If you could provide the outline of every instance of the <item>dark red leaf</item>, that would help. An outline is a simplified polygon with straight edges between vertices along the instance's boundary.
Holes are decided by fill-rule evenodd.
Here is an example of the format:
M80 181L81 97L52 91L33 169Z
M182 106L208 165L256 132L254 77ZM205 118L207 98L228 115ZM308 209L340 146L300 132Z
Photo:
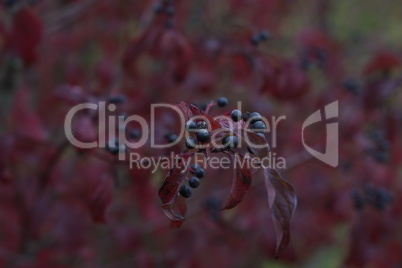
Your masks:
M289 60L277 59L273 58L268 62L266 62L262 68L263 76L263 82L261 88L261 92L267 92L276 98L283 101L288 100L294 100L298 99L310 90L310 82L305 72L294 62Z
M212 117L207 114L202 113L199 108L193 105L190 105L190 109L192 113L192 116L202 116L209 121L211 129L211 131L218 129L222 127L220 123Z
M42 35L43 31L43 27L41 21L28 9L24 8L21 9L14 15L12 27L7 37L6 44L7 49L12 53L14 53L20 57L21 57L25 64L29 65L35 62L36 58L36 49L38 45Z
M11 124L15 132L19 135L35 141L43 141L47 138L47 133L44 128L42 124L41 120L37 113L29 106L29 100L31 96L27 90L23 89L16 91L15 93L12 108L11 120Z
M396 68L401 66L401 61L399 57L393 54L386 52L380 52L376 55L375 55L367 65L364 71L364 74L369 75L375 72L388 71Z
M180 196L178 196L176 200L176 205L178 210L181 216L182 215L184 217L187 211L187 206L184 198ZM173 228L178 228L182 226L183 222L183 220L171 220L170 227Z
M182 34L176 30L168 30L164 32L161 38L161 49L170 63L171 68L173 77L176 82L181 82L185 79L190 68L192 54L192 50L190 45L186 38Z
M158 192L159 197L163 203L162 208L164 213L172 220L176 221L180 221L184 220L184 217L178 213L174 211L175 207L174 207L176 199L178 196L178 192L181 185L184 180L187 176L188 170L188 160L195 154L191 154L183 155L178 161L178 163L170 170L165 178L163 183L161 187Z
M290 183L285 180L281 178L280 174L275 170L271 169L264 169L265 181L268 194L268 202L271 209L277 238L276 256L278 256L280 252L284 250L290 241L290 232L289 227L291 218L296 208L297 204L297 199L295 191L293 187Z
M236 160L234 156L232 156L232 161L238 161L235 167L234 172L235 170L231 192L228 200L225 205L224 209L229 209L233 208L239 204L248 190L251 184L252 178L252 173L246 162L243 166L238 165L244 162L244 158L239 155L236 156L241 159Z
M186 103L182 101L176 105L181 111L182 112L184 116L186 121L190 119L192 115L192 113L190 109Z
M264 138L249 130L245 129L241 129L237 131L240 136L241 136L243 140L248 146L251 151L254 154L260 158L263 158L267 156L269 152L270 148L270 147L265 138Z

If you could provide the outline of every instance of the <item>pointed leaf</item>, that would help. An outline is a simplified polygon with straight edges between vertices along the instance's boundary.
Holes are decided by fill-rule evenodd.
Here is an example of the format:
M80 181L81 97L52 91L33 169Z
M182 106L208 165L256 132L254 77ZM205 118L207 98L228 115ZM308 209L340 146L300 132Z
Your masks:
M254 154L260 158L262 158L267 157L270 150L270 147L266 140L266 139L251 131L246 129L242 129L238 131L237 131L240 135L245 143L246 143L253 154Z
M284 250L290 241L290 233L289 226L291 218L294 212L297 205L297 200L295 191L292 185L281 177L277 171L272 169L265 169L264 171L266 187L267 188L269 205L272 211L272 215L274 223L277 239L276 256L278 256L280 252Z
M239 155L237 155L240 159L239 158L240 163L235 164L235 172L231 192L228 200L225 205L224 209L229 209L233 208L239 204L248 190L251 184L252 178L252 173L249 167L246 163L243 165L239 165L244 162L244 158ZM232 161L236 161L235 157L232 154Z
M184 180L187 176L188 170L188 160L195 154L191 154L183 155L178 161L178 163L170 170L165 178L163 183L161 187L158 192L158 194L163 204L162 207L164 213L172 220L180 221L184 220L183 216L178 213L174 211L174 207L176 199L178 196L178 192L181 185Z

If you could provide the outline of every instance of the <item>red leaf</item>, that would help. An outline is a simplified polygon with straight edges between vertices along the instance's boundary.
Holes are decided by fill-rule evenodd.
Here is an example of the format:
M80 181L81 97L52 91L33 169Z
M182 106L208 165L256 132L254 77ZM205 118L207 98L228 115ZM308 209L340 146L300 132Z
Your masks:
M289 60L273 59L262 67L263 77L263 81L261 89L262 92L269 92L273 96L279 100L285 101L286 100L297 100L307 92L310 88L310 82L306 74L296 63Z
M18 11L15 15L13 19L12 27L10 31L7 36L6 45L7 49L11 52L21 57L25 64L29 65L35 62L36 58L36 49L38 45L42 35L43 29L41 21L29 10L24 8Z
M265 181L268 194L268 202L271 209L277 238L276 256L278 256L280 252L284 250L290 241L290 232L289 230L290 220L296 208L297 204L297 199L295 191L292 185L281 177L277 171L272 169L264 169Z
M158 192L158 194L163 204L162 207L163 211L171 220L178 221L183 221L184 217L176 212L174 210L175 201L178 196L178 192L181 185L184 180L187 176L188 170L188 160L195 154L193 153L191 154L183 155L179 160L175 167L170 170L165 178L163 183L161 187Z
M186 103L182 101L176 105L181 111L185 117L186 121L190 119L192 115L192 113L190 109Z
M364 75L369 75L375 72L383 71L387 71L401 66L401 62L399 58L397 56L387 52L379 52L378 54L374 56L372 60L368 63L364 71Z
M212 117L207 114L204 113L199 110L199 108L193 105L190 105L190 109L191 111L193 116L202 116L209 121L209 123L211 127L211 131L218 129L222 127L220 123Z
M126 72L131 73L135 73L135 64L139 56L144 52L153 53L157 53L158 51L156 44L158 44L160 40L161 35L163 31L163 28L157 27L153 27L148 30L138 37L131 41L123 55L122 62L123 68Z
M256 133L246 129L242 129L236 132L238 132L238 133L246 143L253 154L260 158L263 158L267 156L269 152L270 148L270 147L266 140L262 137L256 134Z
M101 223L105 223L105 213L107 209L111 203L113 198L112 194L113 184L113 179L107 175L103 175L98 178L98 182L93 186L89 196L89 200L88 204L92 218L96 222Z
M178 211L179 211L180 215L185 216L185 215L187 211L187 206L184 198L180 196L178 196L176 200L176 203ZM183 220L178 220L180 221L175 220L171 220L170 227L173 228L179 228L183 224Z
M239 204L248 190L251 184L252 178L252 173L249 167L245 164L242 166L236 166L240 164L238 162L236 165L234 177L231 191L230 196L223 209L229 209L233 208ZM239 155L238 156L236 156L240 158L240 163L243 163L244 159L244 158ZM236 160L233 155L231 155L234 162Z
M14 129L17 134L32 140L37 141L45 141L47 134L37 113L30 107L28 102L30 98L27 90L22 89L15 92L12 108L12 121L11 123Z
M171 68L173 77L176 82L181 82L185 79L190 68L192 54L192 50L190 45L186 38L179 32L175 30L166 30L161 38L161 49L164 53L166 57L169 61Z

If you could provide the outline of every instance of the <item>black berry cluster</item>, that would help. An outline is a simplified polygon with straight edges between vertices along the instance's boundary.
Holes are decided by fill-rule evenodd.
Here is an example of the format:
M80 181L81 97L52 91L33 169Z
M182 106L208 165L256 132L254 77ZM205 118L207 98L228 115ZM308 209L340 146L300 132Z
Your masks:
M191 187L192 188L198 188L200 184L200 179L204 177L205 176L205 172L203 168L197 164L192 164L190 167L190 173L195 176L193 176L189 178L188 183L189 186L182 184L179 190L179 193L182 197L187 198L191 197L192 193Z
M264 30L255 34L251 37L250 41L252 45L257 46L262 42L268 40L269 36L270 38L270 33L268 31Z
M237 148L239 143L238 137L233 135L231 135L224 137L222 140L222 144L224 147L225 148Z
M108 103L117 104L123 104L125 100L125 97L122 95L113 95L115 96L110 96L108 99Z
M236 109L231 112L231 117L234 122L238 122L241 120L246 121L244 122L249 123L249 129L253 131L259 135L265 138L264 134L263 134L266 128L265 124L262 120L262 116L257 112L247 112L243 114L238 110Z
M374 147L370 150L369 149L369 154L378 162L384 164L388 163L390 159L389 146L390 148L389 143L384 134L380 132L374 132L371 137L374 143Z
M210 134L208 130L207 129L207 123L204 121L200 121L197 123L191 120L190 120L186 122L186 130L190 132L195 132L196 138L197 140L191 137L187 138L185 144L188 149L192 149L196 148L197 141L202 143L207 142L210 138Z
M168 19L166 22L166 27L168 28L172 28L174 27L174 23L172 18L175 14L175 8L173 4L174 1L172 0L163 0L160 4L155 7L154 12L159 15L164 15L169 18Z
M380 211L385 210L388 205L392 202L392 197L389 192L385 190L380 188L376 188L371 185L366 185L362 191L357 191L357 190L352 193L352 199L356 210L361 210L367 205L368 205Z
M253 131L262 137L265 137L264 134L266 127L265 123L262 121L262 117L258 112L254 112L250 113L248 112L244 114L243 115L243 120L250 123L249 125L249 129Z

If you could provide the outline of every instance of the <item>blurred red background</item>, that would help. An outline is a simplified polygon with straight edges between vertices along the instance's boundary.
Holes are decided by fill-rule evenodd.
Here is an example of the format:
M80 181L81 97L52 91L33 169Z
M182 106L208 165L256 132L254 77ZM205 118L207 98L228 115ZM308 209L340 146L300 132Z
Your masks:
M296 0L161 1L137 0L36 0L4 0L0 12L0 267L329 267L402 267L401 132L402 115L400 21L402 6L398 1ZM131 169L104 149L85 150L73 147L66 139L63 124L68 109L82 102L108 101L115 96L124 97L114 114L137 114L150 119L150 104L186 102L201 106L224 95L230 101L226 108L212 108L211 115L229 113L241 100L244 111L257 111L266 117L286 115L287 119L279 123L276 152L287 159L287 168L280 173L296 187L298 206L290 224L291 241L278 260L274 260L276 242L262 174L257 173L247 194L235 209L220 211L229 194L232 177L231 170L207 170L201 185L187 202L186 220L181 228L173 229L162 211L158 191L167 170L159 170L153 174L148 170ZM340 165L335 169L308 155L301 144L301 127L304 120L315 111L339 99ZM83 141L97 140L97 112L81 112L73 121L73 133ZM177 133L180 127L174 114L160 110L156 115L157 141L163 141L166 133ZM325 141L325 123L320 124L306 133L306 142L322 152ZM144 156L162 156L183 151L183 141L173 148L156 150L147 145L135 151ZM128 131L134 131L139 127L133 124Z

